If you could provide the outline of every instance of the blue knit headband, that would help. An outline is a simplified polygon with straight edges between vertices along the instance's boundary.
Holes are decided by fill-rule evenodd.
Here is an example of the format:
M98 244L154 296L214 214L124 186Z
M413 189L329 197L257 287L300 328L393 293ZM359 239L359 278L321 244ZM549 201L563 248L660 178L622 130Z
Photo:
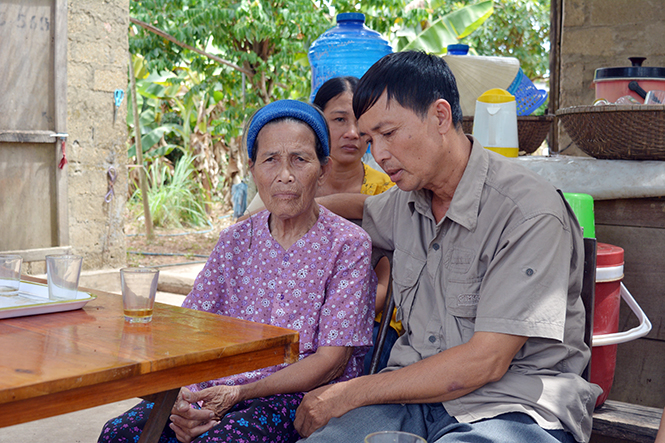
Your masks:
M297 100L279 100L264 106L257 111L252 118L246 133L246 144L249 157L251 160L256 139L261 129L268 123L273 120L284 117L291 117L302 121L310 126L316 135L322 145L325 156L329 156L329 136L327 124L325 119L321 113L311 105Z

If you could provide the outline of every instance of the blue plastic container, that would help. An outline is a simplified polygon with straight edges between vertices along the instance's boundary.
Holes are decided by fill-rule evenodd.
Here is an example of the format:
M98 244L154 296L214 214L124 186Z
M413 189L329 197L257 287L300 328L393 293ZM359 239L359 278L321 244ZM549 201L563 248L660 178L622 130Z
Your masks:
M312 71L312 92L309 100L313 100L320 86L330 78L341 76L354 76L359 78L377 61L384 56L393 52L387 40L383 38L380 34L364 25L365 17L363 13L342 13L337 15L337 25L321 34L317 40L311 44L308 55Z
M507 90L516 97L517 111L517 116L524 116L529 115L537 109L546 101L548 96L547 91L543 90L537 89L530 79L526 76L521 68L520 68L515 78Z

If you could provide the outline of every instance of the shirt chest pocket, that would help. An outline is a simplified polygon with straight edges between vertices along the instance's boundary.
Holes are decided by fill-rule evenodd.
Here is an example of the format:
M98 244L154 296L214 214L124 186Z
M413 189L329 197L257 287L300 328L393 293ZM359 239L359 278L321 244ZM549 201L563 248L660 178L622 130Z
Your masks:
M409 318L410 311L419 285L420 278L426 263L426 261L414 257L400 250L395 250L393 258L393 263L392 270L394 295L397 311L396 320L401 321Z
M474 251L460 248L452 248L446 258L445 263L444 279L445 283L444 288L444 295L447 313L451 315L464 318L475 319L480 298L480 292L483 276L474 265Z
M460 282L461 281L448 280L445 287L445 300L447 313L457 317L476 318L478 304L480 300L480 290L482 279L480 277L476 280Z

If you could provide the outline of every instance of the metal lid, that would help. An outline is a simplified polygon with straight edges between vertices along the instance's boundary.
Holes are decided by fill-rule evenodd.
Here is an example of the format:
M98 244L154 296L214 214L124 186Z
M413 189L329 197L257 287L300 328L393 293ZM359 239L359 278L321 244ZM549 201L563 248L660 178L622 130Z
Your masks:
M609 244L598 242L597 245L597 267L609 267L623 265L624 263L624 251L621 247Z
M665 67L645 67L641 66L643 61L647 59L644 57L630 57L629 59L633 65L629 67L619 67L599 68L595 70L594 81L620 79L640 79L653 78L665 80Z

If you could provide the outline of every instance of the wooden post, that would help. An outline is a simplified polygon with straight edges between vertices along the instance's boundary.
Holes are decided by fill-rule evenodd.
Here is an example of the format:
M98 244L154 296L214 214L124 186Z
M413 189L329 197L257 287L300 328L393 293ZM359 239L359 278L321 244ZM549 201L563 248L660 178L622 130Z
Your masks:
M137 95L135 76L131 51L129 54L129 68L131 93L135 130L136 162L139 167L139 183L141 191L143 204L146 232L147 239L150 241L154 239L152 220L149 206L149 202L147 186L147 178L145 168L143 163L141 137L139 114L137 107Z
M549 113L555 115L554 122L549 134L549 140L550 152L559 152L559 130L558 119L555 112L559 109L560 101L560 85L561 63L560 65L563 4L563 0L551 0L550 19L550 77L549 100Z
M54 94L55 124L54 128L56 133L66 133L67 109L67 0L55 0L54 5L54 16L55 20L54 35ZM66 142L56 137L54 153L55 187L56 216L55 231L56 243L52 246L62 246L69 245L68 188L68 168L65 164L63 169L58 168L61 152L61 144Z

